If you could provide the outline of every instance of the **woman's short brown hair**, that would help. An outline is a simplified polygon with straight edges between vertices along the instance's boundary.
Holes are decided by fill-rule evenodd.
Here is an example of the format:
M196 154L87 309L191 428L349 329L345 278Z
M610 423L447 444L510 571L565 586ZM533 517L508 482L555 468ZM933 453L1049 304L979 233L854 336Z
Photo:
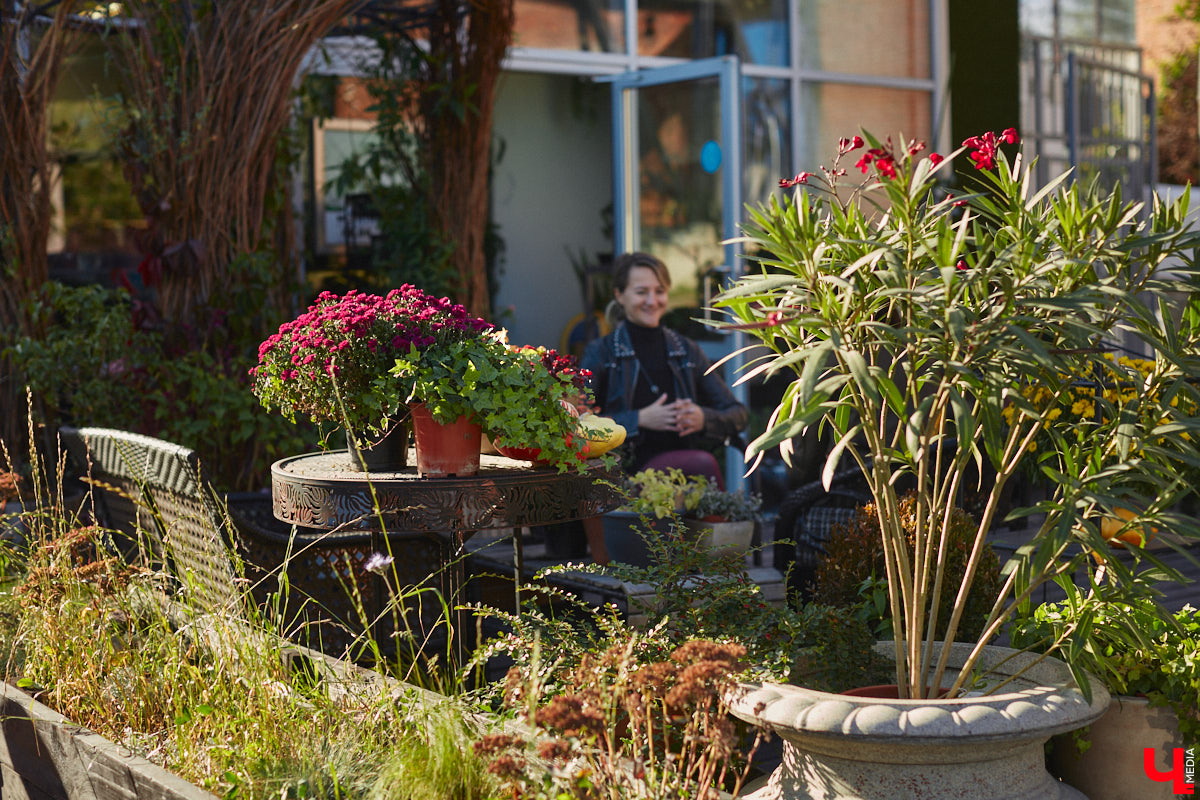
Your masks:
M662 285L669 289L671 285L671 279L669 271L664 263L656 257L648 253L642 252L620 254L614 261L612 271L613 288L618 291L623 291L627 288L630 270L635 267L644 267L652 270Z

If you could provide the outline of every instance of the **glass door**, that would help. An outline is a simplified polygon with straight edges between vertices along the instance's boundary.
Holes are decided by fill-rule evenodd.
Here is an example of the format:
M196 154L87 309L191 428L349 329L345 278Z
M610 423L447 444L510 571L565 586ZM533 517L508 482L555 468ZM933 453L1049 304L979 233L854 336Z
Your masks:
M736 56L723 56L679 65L624 73L612 79L614 162L614 229L616 252L647 251L662 259L672 273L672 307L705 307L716 285L737 269L737 246L723 243L737 236L742 206L741 176L740 71Z
M738 271L740 247L731 240L738 236L742 212L741 75L737 57L721 56L673 66L627 72L610 79L612 83L614 162L614 242L617 253L640 251L652 253L666 264L672 276L671 307L693 310L682 318L708 317L711 298ZM711 328L685 332L710 334L699 343L714 362L742 346L742 334L712 335ZM726 482L730 489L740 487L744 469L740 452L727 452ZM724 375L732 384L741 360L732 360L724 366ZM740 401L746 403L745 386L732 388Z

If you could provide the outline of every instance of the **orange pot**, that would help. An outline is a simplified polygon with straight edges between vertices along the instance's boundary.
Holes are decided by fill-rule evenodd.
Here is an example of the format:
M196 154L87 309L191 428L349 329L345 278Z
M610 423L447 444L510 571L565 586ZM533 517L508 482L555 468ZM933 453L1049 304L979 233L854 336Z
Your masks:
M437 422L423 403L415 403L410 406L416 443L416 456L418 473L424 477L470 476L479 471L482 430L480 426L469 421L469 417L464 416L447 426Z

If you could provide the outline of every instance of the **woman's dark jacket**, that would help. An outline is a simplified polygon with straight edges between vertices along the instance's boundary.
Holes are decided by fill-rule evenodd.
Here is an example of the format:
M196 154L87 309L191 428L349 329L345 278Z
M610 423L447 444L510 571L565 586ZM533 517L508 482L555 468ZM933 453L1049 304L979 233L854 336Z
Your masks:
M704 431L681 438L683 448L709 449L721 444L727 444L747 425L748 415L746 408L736 400L725 382L717 374L706 374L712 364L695 342L668 328L664 328L668 364L674 381L674 397L690 399L703 409L705 422ZM629 406L641 369L624 322L620 322L612 333L589 343L581 359L580 366L591 371L594 391L597 376L604 374L604 396L595 398L603 414L612 418L626 429L627 439L636 449L640 436L637 421L637 410ZM654 453L637 453L637 461L642 462Z

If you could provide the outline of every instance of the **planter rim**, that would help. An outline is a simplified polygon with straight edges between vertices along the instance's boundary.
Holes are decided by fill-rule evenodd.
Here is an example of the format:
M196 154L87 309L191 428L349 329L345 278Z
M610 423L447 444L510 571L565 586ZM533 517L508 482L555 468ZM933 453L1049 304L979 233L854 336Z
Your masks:
M131 751L124 746L113 742L88 729L71 722L68 718L37 700L7 681L0 683L0 704L16 706L20 713L10 713L6 725L30 726L21 731L41 742L43 737L53 739L51 732L54 728L60 732L58 740L43 744L42 756L50 762L60 758L77 761L78 775L66 772L59 777L70 787L70 780L81 778L90 781L106 773L118 776L118 781L92 783L97 797L148 796L179 800L218 800L217 796ZM18 765L11 765L19 778L35 780L32 788L42 790L34 775L22 772ZM63 765L56 765L56 769L68 769Z
M1102 716L1110 702L1110 694L1098 680L1092 680L1092 699L1089 704L1075 684L1065 663L1049 657L1036 664L1038 656L999 646L988 646L979 661L980 671L1006 678L1028 665L1029 670L1008 685L1013 689L989 696L969 696L950 699L915 699L899 700L851 696L822 692L797 686L771 683L743 683L731 704L731 712L740 719L760 726L766 725L802 736L863 739L884 742L916 742L969 736L975 741L991 737L1043 739L1057 733L1078 728ZM949 666L960 667L974 645L953 642ZM877 642L876 651L886 655L892 651L892 642Z

